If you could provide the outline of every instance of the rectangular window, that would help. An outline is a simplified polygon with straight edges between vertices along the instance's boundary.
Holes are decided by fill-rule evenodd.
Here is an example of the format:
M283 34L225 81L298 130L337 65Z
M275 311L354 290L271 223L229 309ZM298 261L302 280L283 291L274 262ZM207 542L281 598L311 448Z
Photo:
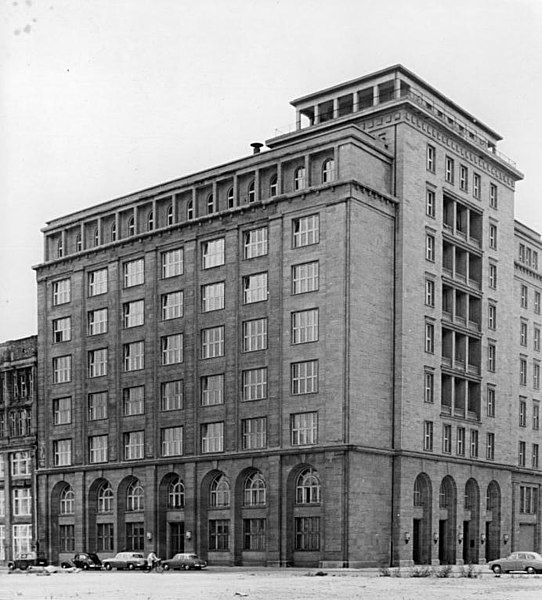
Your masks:
M526 442L522 441L520 441L518 445L518 465L521 467L525 467L526 463Z
M56 306L71 302L71 279L64 279L55 282L52 284L53 296L53 305Z
M538 362L534 362L533 365L533 387L536 391L540 389L540 365Z
M490 207L497 209L498 205L498 193L497 186L494 184L490 184Z
M66 397L62 398L53 399L53 423L56 425L60 425L67 424L71 423L71 397Z
M538 469L539 467L539 444L533 443L532 448L532 460L531 465L533 469Z
M494 387L488 385L487 390L487 416L493 418L495 417L496 403L496 391Z
M52 321L53 329L53 343L57 343L69 341L71 340L71 317L63 317L65 318L56 319Z
M426 279L425 284L425 305L431 307L435 307L435 281L432 279Z
M535 291L534 294L534 311L536 314L540 314L541 310L541 296L540 292Z
M230 547L230 523L229 519L214 519L209 521L209 551L228 551Z
M434 146L427 144L426 161L426 167L429 172L435 173L436 163L436 151Z
M107 462L108 458L108 435L99 435L97 436L91 436L89 439L89 463L102 463Z
M4 488L0 488L0 518L4 518L6 513L5 507L6 505L5 494L5 490Z
M172 456L181 456L183 453L183 426L177 426L175 427L170 427L161 429L161 454L163 457Z
M13 554L15 556L21 553L29 553L32 549L32 525L28 524L18 524L12 526Z
M14 516L32 516L32 493L30 488L14 488L12 491L12 502L13 506L12 508Z
M434 373L431 371L424 371L424 401L428 403L434 403Z
M243 352L249 352L267 349L267 318L257 319L243 322Z
M295 551L316 551L320 549L320 517L295 517Z
M123 389L123 412L124 416L130 416L144 413L144 398L145 400L144 386L137 386Z
M143 551L145 543L145 528L144 523L140 522L126 522L126 542L125 546L126 550L135 551Z
M144 341L139 341L126 344L123 347L123 363L124 371L132 371L144 369Z
M123 324L124 328L129 328L142 325L144 324L144 300L138 300L123 304Z
M492 330L496 330L496 305L492 304L488 304L488 328Z
M204 329L201 332L201 355L202 359L212 358L222 356L224 355L224 325L212 328Z
M294 295L313 291L318 291L319 287L319 262L317 261L306 263L292 266L292 292Z
M268 251L268 231L267 227L262 227L248 231L243 234L243 244L244 258L249 259L266 255Z
M491 372L496 372L496 348L495 344L489 343L488 346L488 371Z
M450 157L446 156L445 161L445 181L451 184L454 184L454 160Z
M493 224L489 224L489 246L492 250L497 248L497 226Z
M457 455L462 456L466 455L465 454L465 428L463 427L457 427L457 431L456 446Z
M264 301L266 301L268 296L268 277L267 273L260 273L243 277L243 303L246 304Z
M436 195L434 190L430 189L426 189L426 215L432 218L435 218L436 210Z
M166 320L183 317L184 309L184 295L183 291L177 291L162 295L161 299L162 313L162 320Z
M114 548L114 530L113 523L97 523L97 552L112 552Z
M425 327L425 352L430 353L434 353L434 338L435 328L433 323L426 322Z
M165 336L161 338L161 345L162 365L166 365L175 364L183 362L183 334L175 334L173 335Z
M225 262L225 241L223 237L218 239L202 243L202 269L208 269L214 267L223 265Z
M293 446L302 445L309 445L317 443L318 435L318 416L317 412L310 412L306 413L291 414L291 442Z
M425 256L428 261L435 262L435 239L434 235L430 234L426 234L426 252Z
M209 423L201 425L201 449L202 453L206 453L223 452L224 448L224 426L223 422L217 422L213 423Z
M298 248L319 243L319 214L312 215L298 218L292 220L293 244L293 248Z
M524 321L520 322L520 345L526 347L528 343L528 324Z
M88 312L87 331L89 336L101 334L107 332L108 326L108 311L107 307L102 309L99 309Z
M468 168L464 165L460 165L460 189L464 191L468 191Z
M246 419L242 421L242 448L246 450L266 447L266 437L267 421L265 417Z
M479 174L474 172L473 177L473 194L474 198L479 199L480 199L481 195L481 178Z
M311 309L292 313L292 325L291 338L293 344L297 344L318 341L319 331L319 313L318 309Z
M124 458L126 460L135 460L144 458L144 431L134 431L123 434Z
M539 430L540 422L540 406L538 402L533 402L533 415L532 420L533 426L533 430Z
M267 397L267 368L254 369L246 370L242 372L242 400L247 401L262 399Z
M478 458L479 453L478 449L479 441L479 434L478 430L471 429L470 434L470 458Z
M71 381L71 355L62 356L53 358L53 383L63 383Z
M520 302L521 308L528 308L528 289L526 285L521 285L521 298Z
M103 376L107 375L108 353L107 347L100 349L92 350L88 352L88 377L91 378Z
M53 441L53 450L54 466L67 466L72 464L72 439L65 439L63 440L57 440Z
M452 426L449 424L443 424L443 436L442 440L443 452L444 453L450 454L452 449Z
M141 258L127 262L123 264L123 276L124 288L132 287L138 285L144 284L144 259Z
M494 460L495 458L495 434L493 433L487 433L486 438L486 459L489 460Z
M540 332L541 332L540 328L539 328L535 326L534 328L533 339L533 346L535 351L539 352L540 350L541 335Z
M489 266L489 286L492 290L497 288L497 266L494 264L490 263Z
M527 360L523 358L520 358L520 371L519 382L521 386L526 386L527 384Z
M59 552L75 552L75 533L73 524L59 524Z
M265 518L254 518L250 519L243 519L243 550L248 551L265 551L266 547L266 522Z
M11 475L14 477L22 476L26 476L30 475L30 469L31 461L30 452L26 451L10 453Z
M96 393L90 393L88 396L88 400L89 420L93 421L96 420L106 419L108 415L108 392L98 392Z
M297 395L314 393L318 392L318 360L312 360L291 364L291 391L292 395Z
M108 272L107 268L94 271L88 273L88 296L92 297L106 293L107 293L108 289Z
M201 405L204 406L218 405L224 403L224 374L220 374L216 375L212 375L201 377Z
M183 249L174 249L176 250L167 251L162 253L162 278L167 278L184 274L183 273L184 264L184 253Z
M427 451L433 451L433 421L424 421L423 436L423 449Z
M163 411L178 410L183 408L183 380L173 380L175 381L165 382L161 384L161 410Z
M538 502L538 488L534 486L520 486L519 511L522 514L537 514Z
M202 312L209 312L223 309L225 305L225 282L219 282L202 286L201 291L201 305Z

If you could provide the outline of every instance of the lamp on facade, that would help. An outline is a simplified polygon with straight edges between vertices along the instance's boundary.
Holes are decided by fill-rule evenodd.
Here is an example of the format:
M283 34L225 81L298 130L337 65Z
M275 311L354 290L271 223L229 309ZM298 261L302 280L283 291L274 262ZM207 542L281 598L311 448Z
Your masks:
M191 531L186 531L185 536L186 539L189 540L191 539L192 535Z
M411 536L409 532L407 530L404 534L404 538L405 544L408 544L410 540Z
M506 544L508 543L509 539L509 534L504 534L503 539L503 543Z
M437 544L439 540L439 536L438 533L435 532L433 536L434 545L435 544Z
M152 532L147 532L146 536L147 538L147 540L151 541L153 536L152 537Z
M463 540L463 534L464 533L460 532L458 534L458 543L461 544Z
M486 536L483 532L481 535L480 541L482 545L485 544L486 540Z

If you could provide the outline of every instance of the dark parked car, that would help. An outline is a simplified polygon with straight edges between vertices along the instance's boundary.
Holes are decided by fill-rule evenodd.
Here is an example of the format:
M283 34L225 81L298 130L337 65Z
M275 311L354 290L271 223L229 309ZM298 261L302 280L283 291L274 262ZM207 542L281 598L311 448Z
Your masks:
M19 569L22 570L26 570L30 567L35 566L45 566L48 564L46 559L35 552L19 553L13 561L8 562L8 568L11 570Z
M488 565L491 570L497 574L515 571L522 571L530 574L534 574L538 572L542 572L542 556L535 552L523 552L519 551L513 553L509 556L505 558L501 558L489 562Z
M90 553L82 552L74 555L74 557L69 561L62 562L61 566L64 568L76 567L85 570L100 570L102 567L102 563L96 553Z
M147 568L147 561L143 554L138 552L121 552L112 558L106 558L101 562L106 570L110 570L114 568L118 570L126 569L130 570L139 569L143 570Z
M187 570L192 569L202 569L207 566L207 562L199 558L196 554L186 553L179 553L174 555L171 559L162 561L162 566L164 570L175 569L183 569Z

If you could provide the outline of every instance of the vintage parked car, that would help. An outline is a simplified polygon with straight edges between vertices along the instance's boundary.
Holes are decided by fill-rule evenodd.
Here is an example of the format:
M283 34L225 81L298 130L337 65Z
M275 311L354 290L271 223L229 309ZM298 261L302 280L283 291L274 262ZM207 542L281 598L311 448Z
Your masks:
M114 568L118 570L126 569L130 570L139 569L143 570L147 568L147 561L143 554L138 552L119 552L115 557L103 559L102 564L106 570L110 570Z
M61 563L61 567L66 568L75 567L84 570L100 570L102 567L102 563L97 554L93 553L80 552L80 553L75 554L73 558L69 561L65 561Z
M530 574L534 574L538 572L542 572L542 556L535 552L527 552L517 551L505 558L500 558L489 562L488 565L491 570L496 574L517 571L522 571Z
M188 553L179 553L174 555L171 559L162 561L162 566L164 570L183 569L187 570L192 569L202 569L207 566L207 562L204 560L199 558L196 554Z
M29 552L25 553L18 553L13 561L8 562L8 568L11 570L19 569L22 570L26 570L30 567L35 566L45 566L48 564L46 559L35 552Z

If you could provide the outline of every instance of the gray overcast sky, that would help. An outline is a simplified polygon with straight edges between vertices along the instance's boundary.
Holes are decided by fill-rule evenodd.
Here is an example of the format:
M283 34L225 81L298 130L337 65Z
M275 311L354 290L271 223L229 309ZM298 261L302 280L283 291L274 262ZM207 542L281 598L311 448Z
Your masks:
M0 0L0 341L36 334L36 286L31 266L42 261L42 228L48 220L149 186L250 154L249 142L267 139L296 121L289 100L400 62L504 136L499 149L516 161L526 178L516 186L516 217L542 232L542 210L537 183L537 169L542 168L542 120L538 114L542 92L542 0L276 0Z

